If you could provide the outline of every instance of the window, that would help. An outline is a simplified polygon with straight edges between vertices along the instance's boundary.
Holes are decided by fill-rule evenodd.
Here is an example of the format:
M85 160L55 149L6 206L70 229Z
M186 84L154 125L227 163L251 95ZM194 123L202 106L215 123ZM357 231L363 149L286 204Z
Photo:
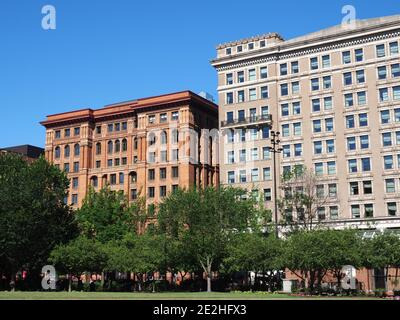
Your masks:
M329 184L328 187L328 196L331 198L336 198L337 196L337 185L335 184Z
M349 173L356 173L358 172L357 161L356 159L352 159L348 160L348 165Z
M336 162L334 161L329 161L331 162L327 162L328 171L328 175L335 175L336 173Z
M61 157L61 149L60 147L56 147L55 150L55 158L58 159Z
M263 160L271 159L270 158L270 151L269 147L263 147Z
M229 129L227 132L227 142L229 143L233 143L234 141L234 131L233 129Z
M394 165L393 164L393 156L391 155L388 155L384 156L384 168L385 170L389 170L393 169Z
M254 48L254 43L249 43L248 46L248 50L253 50Z
M244 71L240 71L237 73L238 83L243 83L245 79L244 78Z
M250 69L248 72L248 80L251 81L257 80L256 79L256 70L254 69Z
M382 67L378 67L378 80L385 80L387 77L387 70L386 66L380 66Z
M179 159L179 149L173 149L172 152L172 161L178 161Z
M395 42L393 42L389 43L390 53L390 55L395 55L399 53L399 46L397 41Z
M386 56L385 55L385 45L383 44L379 45L377 45L376 48L376 55L378 58Z
M365 204L364 207L365 216L366 218L370 218L373 217L373 204Z
M80 154L80 146L79 144L75 144L74 147L74 156L79 156Z
M167 155L167 151L166 150L162 150L161 152L160 150L160 161L164 163L168 161Z
M64 137L70 137L70 129L68 128L69 129L65 129L64 132Z
M249 89L249 100L252 101L253 101L257 99L257 93L255 88L251 89Z
M173 121L177 121L179 118L179 112L177 111L175 111L171 113L171 120Z
M397 212L397 206L396 202L389 202L391 203L387 203L387 211L389 216L395 216Z
M115 131L118 132L120 131L121 127L120 123L115 123Z
M370 158L363 158L362 157L361 162L362 171L365 172L371 171L371 165Z
M232 92L228 92L226 95L226 104L233 104L233 94Z
M233 123L234 121L234 115L232 111L228 112L226 114L226 119L227 123Z
M313 120L313 132L316 133L320 133L322 131L321 120Z
M149 163L153 163L155 162L156 154L155 152L149 152L148 155L148 161Z
M255 161L258 160L258 148L252 148L251 151L251 160Z
M110 133L114 131L114 125L113 124L109 124L107 126L109 134Z
M325 97L324 100L324 110L332 110L333 106L332 101L332 97Z
M327 153L334 153L335 151L335 145L334 140L327 140L326 143L326 147Z
M259 172L258 168L254 168L256 169L252 169L251 172L251 180L252 182L256 182L259 181Z
M325 68L329 68L331 65L330 59L330 55L326 55L322 56L322 67Z
M400 64L398 63L396 64L392 64L391 67L391 75L393 78L400 77Z
M366 104L366 92L364 91L360 92L357 92L357 102L359 106L367 105Z
M242 162L246 162L247 157L246 156L246 149L243 149L239 150L239 161Z
M171 172L172 178L178 178L179 176L179 167L175 166L171 168L173 169L172 170Z
M379 89L379 96L380 102L386 102L390 99L389 98L388 88L383 88Z
M292 87L292 92L293 96L295 94L299 94L300 90L300 85L298 81L294 82L291 83Z
M344 85L351 85L352 83L352 73L350 72L345 73L343 75L343 79Z
M167 113L164 113L160 114L160 123L164 123L167 122Z
M355 52L355 58L356 62L362 62L363 60L363 49L356 49Z
M390 111L388 110L384 110L380 112L381 118L381 124L386 124L390 123Z
M395 180L391 178L392 179L385 179L385 187L386 193L395 193Z
M125 152L127 151L127 141L128 140L124 139L122 141L122 151Z
M347 64L351 63L351 55L350 51L344 51L346 52L342 52L342 60L343 64Z
M299 72L299 66L298 61L293 61L295 62L291 62L291 73L294 74L300 73Z
M286 137L290 136L290 129L289 124L286 124L282 125L282 136L285 137Z
M167 173L167 169L165 168L160 168L159 170L160 180L162 180L166 179Z
M72 205L77 205L78 203L78 195L76 194L72 194Z
M360 127L364 127L368 126L368 115L365 113L361 113L363 114L359 114L359 125Z
M74 129L74 136L79 136L80 134L80 129L81 128L77 127L75 128Z
M101 153L101 143L97 143L96 146L96 155L100 155Z
M332 85L332 83L331 76L324 76L323 79L323 89L331 89Z
M64 157L68 158L70 155L70 147L68 144L66 147L65 145L64 152Z
M352 107L354 105L353 94L351 93L347 94L344 95L345 99L345 106L348 107Z
M263 178L264 182L266 180L271 180L271 171L269 167L265 168L263 168Z
M102 128L101 126L96 126L96 134L101 134Z
M288 94L288 84L282 84L280 85L281 91L281 96L287 96Z
M318 175L323 175L323 163L316 163L314 164L315 174Z
M268 71L267 67L261 67L260 70L260 78L262 79L266 79L268 76Z
M281 107L281 115L282 117L289 116L289 105L287 104L282 104Z
M264 201L271 201L272 199L271 189L269 187L268 189L264 189Z
M233 171L229 171L228 174L228 183L230 184L234 184L235 182L235 172Z
M295 102L292 104L293 114L293 115L297 115L301 114L301 107L300 102Z
M392 146L392 136L390 132L387 132L382 134L382 143L384 147L387 147Z
M149 187L148 190L148 197L150 198L154 198L155 194L155 188L153 187Z
M108 167L112 167L113 165L113 160L112 159L108 159L107 161L107 165Z
M258 130L255 128L251 129L250 130L250 137L252 141L256 140L258 137Z
M75 173L79 172L79 162L74 162L73 167L74 173Z
M329 118L325 119L325 130L328 132L333 132L334 128L333 122L333 118Z
M268 87L266 86L262 87L261 88L261 98L263 99L267 99L268 97Z
M119 140L116 140L114 144L115 148L115 152L117 153L120 152L121 148L121 145Z
M330 206L329 208L330 218L331 220L335 220L338 219L338 207L336 206Z
M155 178L155 169L148 169L148 180L154 180Z
M397 87L393 87L393 99L396 100L400 100L400 86L395 86Z
M358 182L350 182L350 195L359 195L359 186Z
M346 128L349 129L350 129L355 127L354 115L348 115L350 116L346 116Z
M122 122L121 126L122 124L122 131L126 131L127 129L127 122Z
M228 73L227 75L226 73L226 85L232 85L233 83L233 75L232 73Z
M290 149L290 145L284 145L282 146L283 152L283 157L286 158L290 157L291 155Z
M372 194L372 181L363 181L363 193L366 194Z
M284 64L280 64L280 75L283 76L288 74L288 72L287 63L282 63Z
M263 126L262 129L262 138L264 139L268 139L269 137L269 126Z
M79 184L79 180L78 177L74 177L72 180L72 187L74 190L78 188Z
M120 159L118 158L117 157L114 161L115 166L119 166L120 164Z
M243 47L240 45L241 46L237 46L237 52L239 53L243 51Z
M316 91L319 90L319 78L313 78L315 79L311 79L311 87L312 91Z
M318 58L316 57L312 58L310 58L310 66L311 70L315 70L318 69Z
M61 137L61 132L62 131L59 130L55 131L55 137L56 139L60 139Z
M301 157L302 155L302 144L295 144L294 147L294 156L297 157Z
M239 175L240 183L245 183L247 180L246 174L246 170L240 170Z
M357 219L355 218L360 218L360 206L358 205L351 205L351 212L352 218Z
M122 165L127 165L127 159L128 158L124 157L122 159Z
M320 141L315 141L314 144L314 154L322 154L322 142Z
M233 164L234 162L234 151L228 151L228 157L227 155L228 162L229 164Z
M294 136L301 136L302 134L301 122L297 122L299 123L294 123L293 126L293 132Z
M365 74L364 70L358 70L357 72L356 70L356 75L357 83L360 84L365 83Z
M319 221L320 220L325 220L326 218L325 212L325 208L323 207L319 207L317 211Z
M356 150L356 138L354 137L348 137L347 140L347 149L348 151L352 151Z
M125 178L124 173L120 172L122 173L119 173L119 184L122 185L124 184L124 176Z
M360 136L360 143L361 149L368 149L369 147L369 136L367 135L364 135Z

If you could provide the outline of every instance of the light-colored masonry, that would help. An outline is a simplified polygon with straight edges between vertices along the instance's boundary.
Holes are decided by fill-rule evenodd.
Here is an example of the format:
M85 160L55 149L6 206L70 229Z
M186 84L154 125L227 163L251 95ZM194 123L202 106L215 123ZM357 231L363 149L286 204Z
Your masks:
M298 164L303 164L322 177L321 189L329 196L329 201L319 211L320 220L339 228L352 224L367 229L400 228L400 57L399 53L400 25L400 16L387 17L357 21L354 29L338 26L286 41L280 35L272 33L217 46L217 56L211 63L218 72L219 126L224 133L220 139L220 183L262 190L266 206L273 209L273 165L268 148L271 144L268 126L272 124L272 129L281 133L282 154L278 155L278 174Z

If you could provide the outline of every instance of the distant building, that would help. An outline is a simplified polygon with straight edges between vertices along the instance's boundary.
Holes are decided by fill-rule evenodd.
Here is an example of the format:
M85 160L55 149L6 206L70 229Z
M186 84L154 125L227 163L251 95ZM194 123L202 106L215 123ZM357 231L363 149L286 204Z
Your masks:
M39 158L42 155L44 155L44 149L42 148L30 145L22 145L18 146L15 146L3 148L0 149L0 152L9 152L22 155L22 156L30 162L35 160Z

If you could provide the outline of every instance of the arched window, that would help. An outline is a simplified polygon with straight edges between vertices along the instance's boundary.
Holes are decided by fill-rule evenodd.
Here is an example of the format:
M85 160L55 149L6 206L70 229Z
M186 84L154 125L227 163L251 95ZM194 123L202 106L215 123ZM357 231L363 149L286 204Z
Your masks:
M127 141L128 140L124 139L122 141L122 151L125 152L127 151Z
M134 171L129 174L130 176L131 183L136 183L137 181L137 173Z
M79 156L80 154L80 148L79 144L75 144L74 147L74 156Z
M111 141L109 141L107 145L107 151L110 155L113 151L113 142Z
M92 187L96 188L97 186L98 188L98 180L97 176L93 176L92 178L91 176L91 183Z
M166 131L162 131L160 135L161 144L163 144L163 145L167 144L167 135Z
M102 178L102 185L103 187L107 185L108 183L108 176L107 175L103 175Z
M100 142L96 144L96 155L100 155L101 153L101 143Z
M69 157L70 155L70 147L68 144L66 147L65 145L64 151L64 155L65 157Z
M149 141L149 145L151 146L155 144L156 142L156 137L154 133L155 132L151 132L148 137Z
M177 144L179 139L179 133L177 129L173 129L172 132L172 143Z
M118 151L119 153L121 149L121 145L119 140L116 140L115 143L115 150L116 154Z
M119 173L119 184L122 185L124 184L124 176L125 178L124 173Z
M56 147L55 150L55 158L58 159L61 157L61 151L60 147Z
M137 150L138 148L138 140L135 136L134 141L134 150Z

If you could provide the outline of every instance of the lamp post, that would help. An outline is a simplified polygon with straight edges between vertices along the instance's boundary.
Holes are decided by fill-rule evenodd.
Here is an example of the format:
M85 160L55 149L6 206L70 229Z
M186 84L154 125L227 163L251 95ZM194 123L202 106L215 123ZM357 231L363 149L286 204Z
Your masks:
M273 171L274 179L274 206L275 228L275 234L277 239L279 235L278 230L278 214L277 193L277 184L276 163L276 153L280 153L284 150L283 149L279 147L280 141L279 137L280 133L280 132L271 131L271 142L272 146L268 148L273 154L273 161L274 173Z

